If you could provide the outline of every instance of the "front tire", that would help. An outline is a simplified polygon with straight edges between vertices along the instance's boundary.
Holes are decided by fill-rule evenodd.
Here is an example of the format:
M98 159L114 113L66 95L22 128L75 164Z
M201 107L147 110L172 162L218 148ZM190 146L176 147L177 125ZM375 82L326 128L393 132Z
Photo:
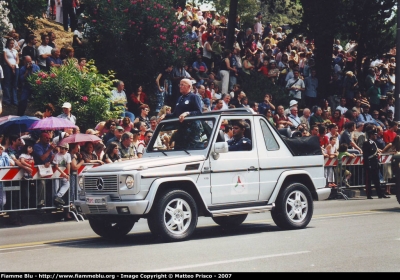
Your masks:
M224 216L216 217L212 217L213 221L217 224L225 228L232 228L240 226L245 220L247 218L248 214L240 214L242 215Z
M155 203L154 207L151 211L151 213L148 218L148 224L151 232L165 241L181 241L189 238L193 233L197 225L198 217L198 212L196 202L189 193L181 190L171 190L161 195L161 196Z
M282 189L277 198L275 202L275 208L271 211L271 215L276 225L281 228L287 230L300 229L304 228L308 225L311 220L313 213L313 202L311 194L307 187L300 183L292 183Z
M109 239L117 239L123 237L129 233L133 227L135 223L135 222L130 220L122 221L115 222L115 223L108 221L96 219L89 219L89 223L93 231L100 236Z

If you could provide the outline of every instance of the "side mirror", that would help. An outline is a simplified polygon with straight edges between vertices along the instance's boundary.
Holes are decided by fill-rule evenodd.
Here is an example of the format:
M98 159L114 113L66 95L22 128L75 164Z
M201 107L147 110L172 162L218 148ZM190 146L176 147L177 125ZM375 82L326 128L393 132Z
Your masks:
M213 147L211 155L216 161L219 157L219 154L222 153L227 153L229 151L227 142L216 142Z

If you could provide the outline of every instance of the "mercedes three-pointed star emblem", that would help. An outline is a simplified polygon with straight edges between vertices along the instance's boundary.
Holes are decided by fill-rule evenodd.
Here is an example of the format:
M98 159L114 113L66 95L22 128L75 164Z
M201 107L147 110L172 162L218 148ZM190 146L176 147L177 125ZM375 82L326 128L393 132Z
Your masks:
M96 184L97 188L99 191L103 190L104 186L104 182L102 178L98 178L100 179L97 179Z

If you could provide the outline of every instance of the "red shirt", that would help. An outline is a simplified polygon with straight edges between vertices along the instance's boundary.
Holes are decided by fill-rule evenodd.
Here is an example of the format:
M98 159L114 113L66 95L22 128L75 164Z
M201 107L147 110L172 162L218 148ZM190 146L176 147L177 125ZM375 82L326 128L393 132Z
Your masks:
M211 91L207 89L205 91L206 96L210 99L210 102L212 100Z
M143 104L147 104L147 95L143 92L141 92L140 97L139 95L139 99L136 93L132 93L130 96L132 102L139 105Z
M267 67L263 65L263 66L260 67L260 69L262 73L264 76L268 76L268 68Z
M395 138L397 134L398 133L391 131L393 130L386 130L383 134L383 139L386 144L391 143L392 143Z
M322 136L318 135L319 139L320 145L321 146L325 148L329 143L329 139L328 136L324 135Z
M345 124L347 119L342 116L341 115L340 120L337 120L333 117L330 118L330 121L333 123L337 124L338 128L339 135L343 130L344 128L344 124Z

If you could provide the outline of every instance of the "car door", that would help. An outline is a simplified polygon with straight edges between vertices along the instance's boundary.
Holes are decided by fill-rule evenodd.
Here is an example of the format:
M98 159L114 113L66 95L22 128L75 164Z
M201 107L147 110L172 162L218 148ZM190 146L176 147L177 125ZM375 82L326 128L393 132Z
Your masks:
M210 156L211 184L211 188L212 204L222 204L239 202L257 201L259 194L259 166L256 141L252 141L252 149L249 151L230 151L226 153L220 153L218 157ZM229 122L233 122L236 120L245 120L250 126L250 130L246 131L249 135L244 135L252 140L255 139L253 125L254 127L253 116L239 117L229 117Z
M292 169L306 164L306 162L299 162L294 160L290 152L286 147L281 138L277 134L277 132L270 128L266 119L260 117L257 121L259 122L258 127L261 131L256 134L256 141L258 144L257 149L259 157L260 187L260 200L268 200L276 187L277 182L283 171Z

